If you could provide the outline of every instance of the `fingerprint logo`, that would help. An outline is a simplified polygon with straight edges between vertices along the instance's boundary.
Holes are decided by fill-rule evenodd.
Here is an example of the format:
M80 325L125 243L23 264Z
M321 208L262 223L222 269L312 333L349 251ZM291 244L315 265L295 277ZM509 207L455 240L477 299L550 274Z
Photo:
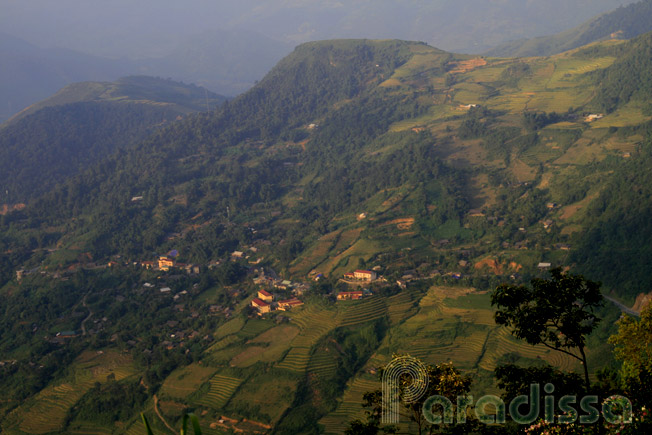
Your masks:
M402 356L394 358L386 367L382 379L382 423L387 424L399 423L399 401L402 392L402 400L406 403L412 403L418 400L426 393L428 384L428 375L426 365L418 359L410 356ZM404 376L411 377L410 383L401 390L401 378L405 379Z

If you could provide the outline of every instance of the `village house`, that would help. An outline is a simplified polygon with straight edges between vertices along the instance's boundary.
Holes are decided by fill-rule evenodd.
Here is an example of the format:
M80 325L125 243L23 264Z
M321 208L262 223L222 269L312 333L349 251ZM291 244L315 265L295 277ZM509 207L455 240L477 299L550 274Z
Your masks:
M274 287L280 289L286 290L292 287L292 282L288 280L282 280L281 282L277 281L274 283Z
M260 289L257 293L258 299L270 303L273 301L273 295L265 290L264 289Z
M259 299L260 298L254 298L251 303L251 306L257 309L259 313L260 314L269 313L271 310L271 305L268 303Z
M351 280L355 279L355 274L352 272L348 272L343 275L344 279Z
M174 267L174 259L170 258L166 256L161 256L158 261L158 267L160 270L167 271L172 267Z
M142 267L146 269L150 269L154 268L155 264L153 261L143 261L140 263L141 267Z
M551 263L545 262L540 262L537 266L538 268L543 270L548 269L551 267Z
M291 308L303 305L302 301L296 298L280 301L278 303L278 309L283 311L291 309Z
M355 270L354 273L355 278L358 279L366 281L371 281L376 280L377 276L376 272L369 270Z
M363 291L351 291L349 292L339 292L337 295L337 299L338 301L343 300L358 300L363 298Z

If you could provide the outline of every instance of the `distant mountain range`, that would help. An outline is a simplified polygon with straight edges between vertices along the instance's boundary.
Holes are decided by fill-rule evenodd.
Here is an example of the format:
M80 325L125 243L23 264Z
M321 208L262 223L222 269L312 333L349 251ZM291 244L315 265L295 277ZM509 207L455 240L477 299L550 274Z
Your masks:
M77 174L85 168L114 153L144 138L159 128L193 112L210 110L224 102L225 98L199 87L157 78L142 76L132 76L119 79L115 82L81 82L66 86L54 95L25 109L0 126L0 172L6 180L5 191L16 197L29 198L49 190L55 184Z
M188 39L167 55L162 57L134 60L126 58L112 59L89 55L81 52L64 49L43 49L6 34L0 33L0 116L1 122L34 103L50 96L68 84L84 81L112 81L127 75L140 74L170 78L198 84L217 92L231 96L239 94L249 88L282 57L291 50L291 46L277 42L251 32L222 32L216 31Z
M564 31L591 17L627 3L627 0L552 0L543 2L467 0L463 2L411 0L366 0L351 2L274 0L263 2L253 0L209 5L192 1L172 13L158 2L144 0L136 4L128 4L132 14L127 18L115 5L104 7L79 6L81 15L90 14L89 21L79 20L44 1L40 9L32 10L28 8L12 20L0 18L2 30L35 43L38 47L7 34L0 35L0 122L31 104L47 97L65 85L79 81L110 81L126 75L143 74L194 83L224 95L234 96L248 89L297 44L312 40L343 38L384 38L422 41L451 52L480 53L507 41ZM184 22L193 24L171 33L170 28ZM119 33L112 23L118 20L121 24ZM10 12L15 15L19 6L12 5ZM42 48L60 45L71 49ZM569 45L555 41L554 46L565 47ZM574 38L581 42L588 38Z
M484 53L488 56L518 57L551 55L575 48L594 42L607 39L629 39L652 30L652 0L644 0L636 3L621 7L611 12L600 15L576 27L554 35L527 39L523 39L507 42Z

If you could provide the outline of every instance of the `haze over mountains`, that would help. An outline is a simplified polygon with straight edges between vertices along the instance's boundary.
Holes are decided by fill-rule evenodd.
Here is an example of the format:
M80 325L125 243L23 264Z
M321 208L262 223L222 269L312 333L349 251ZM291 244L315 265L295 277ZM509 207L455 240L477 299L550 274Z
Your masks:
M3 0L0 26L5 34L0 34L0 122L28 105L52 94L65 85L77 81L109 81L125 75L142 74L165 77L198 84L223 95L234 96L249 88L297 44L305 41L338 38L393 38L422 41L439 48L455 52L478 53L511 40L551 34L568 29L594 16L630 2L622 0L524 2L520 0L496 1L475 0L462 2L410 0L400 1L269 1L213 2L202 0L179 3L148 0L135 4L121 0L112 2L64 0L56 2Z
M553 35L534 38L511 41L489 50L483 54L490 56L521 57L532 56L544 56L558 53L597 41L608 39L629 39L652 30L652 0L643 0L593 18L577 27Z

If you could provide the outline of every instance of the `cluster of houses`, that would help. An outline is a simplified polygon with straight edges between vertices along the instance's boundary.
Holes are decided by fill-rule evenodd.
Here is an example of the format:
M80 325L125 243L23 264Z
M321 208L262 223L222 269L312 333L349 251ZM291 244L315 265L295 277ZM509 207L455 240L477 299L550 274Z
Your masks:
M260 289L257 293L257 297L251 301L251 306L257 310L259 315L269 313L276 310L285 311L303 305L302 301L295 297L288 299L274 302L275 298L273 294L264 289Z
M363 298L364 296L364 292L362 291L348 291L346 292L338 292L337 295L337 299L338 301L347 300L358 300Z

